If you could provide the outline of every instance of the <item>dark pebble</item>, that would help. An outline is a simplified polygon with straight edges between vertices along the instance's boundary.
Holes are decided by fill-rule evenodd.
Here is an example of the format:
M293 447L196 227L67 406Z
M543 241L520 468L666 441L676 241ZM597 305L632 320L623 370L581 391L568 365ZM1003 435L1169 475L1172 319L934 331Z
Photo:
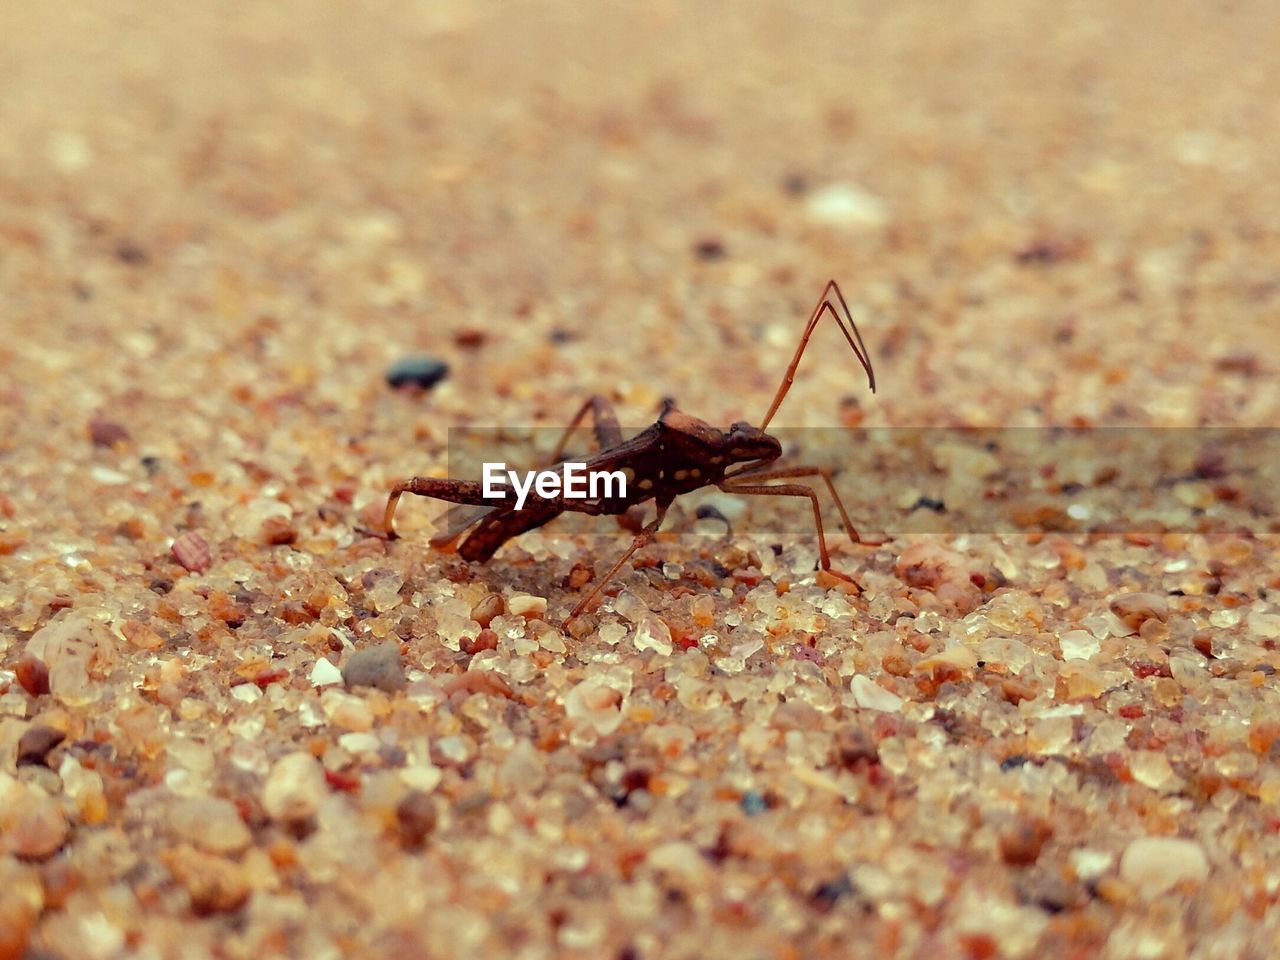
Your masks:
M740 804L744 812L749 816L754 816L759 815L767 811L768 805L763 795L757 791L747 791L741 798Z
M95 416L89 421L88 430L91 441L94 446L111 448L128 441L130 437L128 430L118 422L99 416Z
M432 388L446 377L449 371L448 365L442 361L423 355L417 355L404 358L394 363L387 371L385 375L386 382L393 388L413 386L424 390Z
M50 692L48 668L40 659L25 652L20 658L14 668L16 678L25 691L32 696L41 696Z
M922 496L917 499L911 510L922 509L928 509L938 513L944 512L946 508L944 500L937 498L931 498L926 496Z
M810 897L810 901L814 908L823 912L829 911L841 899L855 892L855 887L847 874L842 874L837 877L820 885Z
M411 790L400 802L396 809L396 817L402 845L409 849L417 849L422 847L425 841L435 829L437 824L437 814L434 802L430 796L420 790Z
M721 260L728 254L726 248L720 240L712 238L700 240L694 247L695 254L699 260L706 262Z
M48 754L66 738L65 732L43 725L37 725L31 727L23 733L18 743L17 758L16 762L18 766L43 764Z
M361 686L372 687L388 692L393 692L406 687L406 680L400 658L400 645L395 641L357 650L341 670L346 688Z

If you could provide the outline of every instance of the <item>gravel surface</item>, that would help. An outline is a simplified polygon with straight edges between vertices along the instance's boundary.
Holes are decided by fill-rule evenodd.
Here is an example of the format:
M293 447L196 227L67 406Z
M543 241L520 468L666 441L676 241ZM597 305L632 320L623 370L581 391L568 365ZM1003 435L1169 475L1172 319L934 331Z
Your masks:
M877 365L876 396L834 330L820 330L776 423L793 427L1277 427L1279 423L1280 22L1271 3L970 2L943 4L288 2L248 6L103 1L0 11L0 839L0 958L664 957L1259 958L1280 944L1280 576L1275 519L1254 498L1278 489L1274 465L1242 448L1203 455L1189 474L1155 456L1137 481L1175 497L1140 529L1090 527L1066 503L1106 477L1042 475L1010 532L913 533L949 509L916 473L908 483L886 458L836 476L856 522L888 540L852 546L828 518L834 565L858 584L816 570L814 537L761 532L780 504L721 497L696 538L690 509L626 565L599 605L564 629L565 615L630 540L609 522L543 527L478 566L427 546L444 507L406 497L394 543L375 537L389 486L410 474L444 475L451 428L563 426L590 393L608 395L626 426L644 426L667 396L714 424L761 419L821 284L839 278ZM935 460L936 476L977 476L1000 501L999 469L972 451Z

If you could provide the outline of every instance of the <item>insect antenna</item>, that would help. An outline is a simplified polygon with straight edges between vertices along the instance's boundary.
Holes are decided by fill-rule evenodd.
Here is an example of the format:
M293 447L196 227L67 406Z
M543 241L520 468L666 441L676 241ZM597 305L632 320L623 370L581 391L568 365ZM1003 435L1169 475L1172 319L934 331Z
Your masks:
M818 322L825 312L829 312L835 321L868 375L870 389L874 394L876 387L874 370L864 343L844 297L836 281L832 279L827 284L819 301L811 315L789 366L759 429L765 430L791 387L800 361ZM833 291L843 313L843 318L832 302L831 295Z

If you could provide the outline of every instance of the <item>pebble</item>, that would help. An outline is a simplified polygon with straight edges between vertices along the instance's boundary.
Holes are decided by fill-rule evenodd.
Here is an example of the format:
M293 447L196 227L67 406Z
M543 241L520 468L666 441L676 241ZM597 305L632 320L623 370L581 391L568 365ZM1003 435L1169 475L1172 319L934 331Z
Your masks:
M73 612L60 619L55 620L32 635L25 648L25 653L38 659L51 670L61 663L69 660L90 661L113 645L111 636L104 626L86 612Z
M651 613L648 608L632 591L622 590L614 601L614 609L617 614L625 618L634 624L638 624Z
M854 676L851 682L851 688L855 701L860 707L885 712L899 712L904 702L902 698L885 689L864 675L859 674Z
M169 811L169 827L175 836L208 852L218 854L231 854L240 853L248 847L252 840L251 834L241 818L236 806L226 799L211 797L181 798Z
M942 602L963 614L972 611L981 601L981 593L971 581L969 560L963 555L948 549L930 539L909 545L899 556L895 564L896 574L910 586L930 591Z
M405 688L407 683L400 657L400 643L389 642L374 646L362 648L354 652L342 669L341 676L347 688L362 686L375 688L388 692L394 692Z
M621 724L623 717L621 709L622 697L619 691L598 680L586 679L574 686L565 697L565 711L570 720L586 722L600 734L606 735L615 731Z
M547 598L524 594L515 594L508 599L507 606L509 613L515 616L539 616L546 611L548 603Z
M347 731L362 732L372 729L374 717L369 705L359 696L330 687L321 694L321 708L332 723Z
M102 447L111 448L124 443L131 439L128 431L122 424L104 417L96 416L90 419L88 426L89 437L94 447Z
M1171 837L1142 837L1132 841L1122 855L1119 868L1120 876L1146 896L1157 896L1184 882L1199 886L1207 880L1209 873L1209 863L1201 846L1195 841Z
M818 188L809 195L805 202L805 213L811 220L827 224L877 227L886 223L889 217L887 205L882 199L851 182L837 182Z
M637 627L634 638L634 644L637 650L641 652L651 650L663 656L669 656L673 651L674 647L670 630L664 621L651 615L645 615Z
M172 556L182 566L189 571L199 573L206 571L211 567L212 557L209 545L201 535L192 531L187 531L174 540L171 550Z
M1028 866L1036 862L1046 841L1052 836L1053 830L1047 823L1037 818L1019 818L998 833L998 844L1001 856L1005 863L1016 866Z
M1135 781L1155 790L1161 791L1181 787L1181 780L1176 776L1163 752L1152 750L1132 751L1129 758L1129 770Z
M241 865L187 846L181 846L173 849L161 851L159 857L179 884L186 889L195 912L199 914L224 913L236 910L247 901L252 891L247 873Z
M1123 624L1135 632L1147 621L1153 619L1166 623L1168 616L1168 603L1165 597L1152 593L1128 593L1115 597L1110 603L1110 609Z
M489 593L470 610L470 618L482 627L487 629L495 618L502 615L505 611L505 602L500 594Z
M44 764L48 754L67 737L63 731L37 724L30 727L22 735L17 746L17 766Z
M41 696L50 692L48 667L37 657L33 656L29 652L24 652L15 665L15 676L19 683L30 696Z
M321 657L316 662L309 675L309 680L313 686L319 687L339 684L343 682L343 673L325 657Z
M299 751L282 757L274 763L264 785L262 801L267 814L274 819L289 822L307 821L315 814L327 791L323 770L318 760L309 753Z
M1089 660L1099 653L1101 648L1099 640L1086 630L1073 630L1063 633L1059 638L1059 646L1063 660Z
M58 799L6 777L9 786L0 785L0 849L20 859L29 860L44 860L56 853L66 841L70 828Z
M432 388L446 377L449 371L448 365L442 361L426 355L413 355L401 359L392 364L385 373L386 382L393 388L414 387L424 390Z
M401 843L406 849L420 849L436 828L438 818L435 803L429 795L420 790L410 789L394 809Z

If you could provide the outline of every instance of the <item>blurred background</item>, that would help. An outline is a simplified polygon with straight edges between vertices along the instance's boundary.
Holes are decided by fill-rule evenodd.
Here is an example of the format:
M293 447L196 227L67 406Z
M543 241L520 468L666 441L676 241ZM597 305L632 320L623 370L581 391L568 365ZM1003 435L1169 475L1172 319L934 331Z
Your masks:
M11 2L0 17L0 282L10 429L47 443L83 433L85 418L143 400L131 429L158 453L251 442L272 421L289 421L292 444L358 438L389 477L419 465L450 424L560 424L591 391L613 395L625 424L647 424L663 395L714 422L761 417L814 299L829 276L842 281L880 370L881 392L874 400L834 330L820 333L778 424L1274 424L1280 150L1280 23L1271 4L1045 3L789 3L307 2L262 5L90 2L62 8ZM451 372L422 405L389 402L383 371L411 353L443 360Z

